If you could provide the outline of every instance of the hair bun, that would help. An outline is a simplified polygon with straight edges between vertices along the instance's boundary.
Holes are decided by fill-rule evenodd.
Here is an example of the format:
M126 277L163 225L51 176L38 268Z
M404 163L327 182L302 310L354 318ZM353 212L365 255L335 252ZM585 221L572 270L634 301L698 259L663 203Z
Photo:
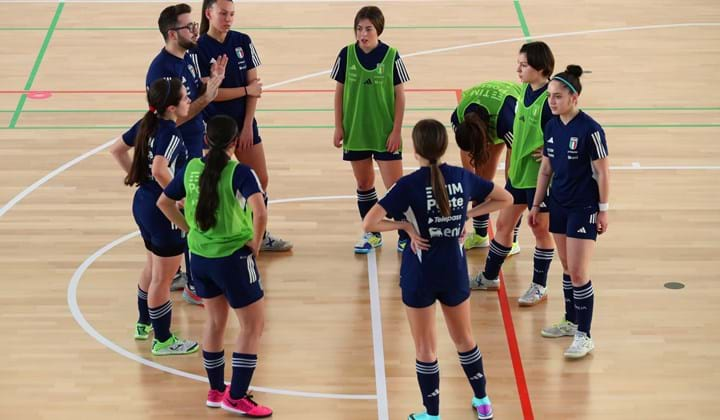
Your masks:
M566 68L566 72L578 78L580 78L583 73L583 70L581 66L577 65L568 65Z

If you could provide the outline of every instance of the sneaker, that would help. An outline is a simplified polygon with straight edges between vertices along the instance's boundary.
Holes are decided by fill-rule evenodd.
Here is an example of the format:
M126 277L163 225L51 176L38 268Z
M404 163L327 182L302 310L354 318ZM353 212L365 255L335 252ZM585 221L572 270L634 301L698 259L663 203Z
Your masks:
M266 234L262 242L260 250L262 251L281 252L291 250L294 245L290 242L277 237L274 237L270 232L266 232Z
M500 283L499 278L493 279L486 279L482 271L480 271L476 277L470 279L470 288L474 290L498 290Z
M409 239L399 239L397 245L397 251L400 253L404 252L405 248L409 245L410 241Z
M209 390L207 395L206 406L213 408L220 408L226 393L229 389L229 386L226 386L224 391L220 391L212 389Z
M160 342L158 339L153 339L151 351L153 355L161 356L166 355L177 355L190 354L198 351L199 347L198 343L194 341L181 339L172 334L171 337L164 342Z
M519 305L524 307L533 306L539 303L547 298L547 288L533 282L532 282L526 292L518 299Z
M588 337L584 332L578 331L575 335L572 344L565 350L564 355L566 358L575 359L579 359L584 357L594 349L594 344L592 338Z
M519 242L513 242L511 249L507 256L509 257L516 254L520 253L521 249Z
M365 254L369 253L373 249L382 246L382 236L378 233L365 233L361 239L361 240L356 243L354 247L354 252L357 254Z
M564 318L560 322L549 327L546 327L541 330L541 336L548 338L557 338L565 336L574 336L577 331L577 324L570 322Z
M152 326L148 324L136 323L135 328L134 339L139 340L147 340L149 337L149 333L153 330Z
M195 305L203 306L202 298L198 296L195 292L194 286L187 284L183 290L182 297L187 303Z
M269 417L274 413L270 408L258 404L254 402L251 395L246 395L242 398L238 399L232 399L228 389L221 403L221 409L234 413L253 418L262 418Z
M478 419L483 420L488 420L493 419L493 412L492 405L490 400L487 396L481 399L473 398L472 403L472 408L476 411Z
M184 289L187 283L187 274L184 272L179 270L175 275L172 280L170 287L170 291L179 291Z
M474 232L467 234L464 243L464 249L469 250L475 248L485 248L490 246L489 236L482 236Z
M409 415L408 420L440 420L440 416L433 416L429 415L425 412L421 413L416 413Z

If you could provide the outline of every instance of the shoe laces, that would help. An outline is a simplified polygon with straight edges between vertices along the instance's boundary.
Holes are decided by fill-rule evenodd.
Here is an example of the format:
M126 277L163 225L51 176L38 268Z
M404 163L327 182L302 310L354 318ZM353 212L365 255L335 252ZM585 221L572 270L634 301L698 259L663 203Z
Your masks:
M251 394L246 394L244 398L247 401L252 405L255 406L257 406L260 405L253 400L254 396Z

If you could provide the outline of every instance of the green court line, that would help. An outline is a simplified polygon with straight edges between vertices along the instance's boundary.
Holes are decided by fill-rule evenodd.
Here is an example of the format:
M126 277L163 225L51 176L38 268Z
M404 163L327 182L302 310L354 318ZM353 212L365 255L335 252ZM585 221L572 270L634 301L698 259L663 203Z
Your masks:
M664 124L604 124L603 128L720 128L720 123L666 123ZM0 130L102 130L106 129L119 130L125 130L130 126L128 125L108 125L86 126L27 126L5 127L0 127ZM334 125L260 125L259 129L334 129ZM414 125L403 125L403 128L412 128ZM444 127L450 128L449 124Z
M471 29L486 30L491 30L514 29L521 28L517 25L409 25L407 26L392 26L386 27L386 29L407 30L432 29L459 30ZM242 27L242 31L273 30L281 31L284 30L343 30L352 31L352 28L347 26L269 26L265 27ZM58 31L157 31L158 27L62 27L54 29ZM0 27L0 31L33 31L46 30L49 28L35 27Z
M528 26L521 6L519 0L514 0L514 5L519 22L526 40L530 41L531 38Z
M49 27L28 79L24 88L27 92L31 88L47 49L64 7L64 3L60 2L57 6L55 14ZM17 106L9 124L10 129L11 128L15 127L21 113L27 97L27 94L23 93L21 96Z

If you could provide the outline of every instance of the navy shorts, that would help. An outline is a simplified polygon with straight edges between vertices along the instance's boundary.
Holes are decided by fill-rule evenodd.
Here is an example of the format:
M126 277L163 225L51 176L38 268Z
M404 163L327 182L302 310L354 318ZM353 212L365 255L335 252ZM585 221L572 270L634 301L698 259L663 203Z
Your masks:
M550 219L549 230L551 233L562 234L572 238L592 240L596 240L597 236L597 219L598 209L597 205L582 206L574 207L564 207L551 198L548 200L550 212Z
M415 289L401 288L402 292L402 301L406 306L414 308L424 308L433 305L436 300L444 305L452 307L456 306L462 303L470 297L469 281L466 280L466 287L439 290L425 289Z
M424 252L421 263L417 256L409 249L405 250L402 257L401 276L400 282L403 303L407 306L415 308L424 308L432 305L437 301L447 306L456 306L464 302L470 295L470 291L467 264L464 252L453 238L444 246L439 244L434 245L434 249Z
M191 253L190 263L193 281L196 288L196 294L203 298L213 298L223 294L230 306L235 309L246 307L262 298L264 294L254 257L250 248L244 246L229 256L217 258L209 258Z
M529 211L532 207L532 206L536 189L534 188L519 189L512 186L509 178L506 182L505 189L510 192L513 197L513 204L518 205L525 204ZM544 201L540 206L540 212L545 213L549 211Z
M394 153L389 152L367 151L347 151L343 150L343 161L359 161L368 159L373 158L377 161L389 161L402 160L402 151L392 152Z
M149 191L145 188L139 187L136 192L133 201L132 209L134 218L138 226L147 250L160 257L171 257L183 254L186 248L186 240L183 232L178 228L173 226L171 223L159 209L156 204L159 195L153 191Z

